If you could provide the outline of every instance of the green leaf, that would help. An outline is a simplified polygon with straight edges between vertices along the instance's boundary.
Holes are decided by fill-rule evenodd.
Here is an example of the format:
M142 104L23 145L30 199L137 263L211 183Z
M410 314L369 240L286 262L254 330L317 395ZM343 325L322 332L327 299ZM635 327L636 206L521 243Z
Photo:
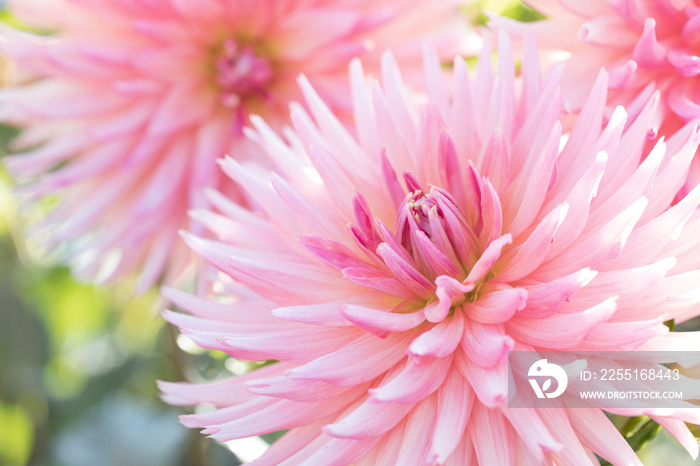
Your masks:
M648 420L647 416L642 415L636 417L628 418L627 422L624 424L620 430L620 433L626 438L630 437L634 433Z
M546 16L531 7L524 2L511 0L483 0L473 4L466 10L466 14L471 17L474 24L481 25L486 25L490 19L482 12L486 11L522 22L531 22L546 19Z
M501 13L501 15L506 17L515 19L521 22L532 22L546 19L546 16L522 2L511 6L505 9Z
M25 465L29 459L34 440L33 423L29 414L20 405L7 405L0 402L0 424L3 432L0 436L0 463L8 466Z
M66 340L70 338L70 343L77 344L83 343L98 334L106 325L109 314L109 302L105 291L87 284L80 283L71 277L70 272L66 267L51 269L33 288L35 302L50 332L52 342L57 349L65 345Z
M664 325L668 327L671 332L675 331L675 320L673 319L667 321L666 322L665 320Z
M278 431L266 434L260 436L266 443L271 444L272 444L286 433L289 431L287 430L280 430L282 431Z
M644 445L655 437L661 431L661 426L652 420L649 420L639 428L634 434L626 439L635 452L640 450Z
M0 8L0 22L7 24L16 28L20 30L46 35L51 34L55 32L55 30L47 29L39 29L28 24L24 22L18 18L14 15L7 9Z

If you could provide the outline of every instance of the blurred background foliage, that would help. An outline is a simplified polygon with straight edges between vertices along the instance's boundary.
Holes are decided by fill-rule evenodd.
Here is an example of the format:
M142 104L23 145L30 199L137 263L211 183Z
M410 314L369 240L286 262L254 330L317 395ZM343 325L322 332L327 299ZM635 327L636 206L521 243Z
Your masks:
M159 398L156 380L208 380L225 375L226 358L199 350L178 338L176 329L166 326L160 314L161 304L157 288L135 298L130 292L133 284L124 282L116 286L101 287L75 281L68 269L53 262L51 251L44 251L38 241L31 239L31 225L44 216L51 206L52 200L33 205L12 192L12 181L0 162L0 466L45 465L103 465L107 466L130 465L229 465L240 463L224 446L180 425L176 417L185 410L166 405ZM0 125L0 159L11 152L11 141L18 133L17 129ZM11 66L0 57L0 82L5 83L11 75ZM0 21L23 28L4 8L0 0ZM190 350L182 351L178 342Z
M13 466L33 465L82 466L236 465L241 461L227 449L234 451L244 460L260 453L277 435L228 443L228 448L180 425L176 417L187 410L168 406L160 400L155 381L211 380L247 370L247 365L219 353L203 350L165 324L159 313L161 303L156 289L138 297L131 297L129 282L111 287L99 287L77 282L66 268L54 265L26 235L26 225L42 216L47 206L25 205L12 194L10 177L0 167L0 465ZM647 464L695 464L669 435L661 433L639 452ZM542 19L541 15L520 2L509 0L476 1L467 11L475 23L486 24L484 9L523 20ZM17 130L0 126L0 158L9 152L8 145ZM16 23L7 12L0 11L0 21Z
M176 418L183 410L167 406L159 400L156 380L209 379L223 374L225 361L206 353L190 354L179 349L175 330L165 325L158 312L160 306L157 289L135 298L130 297L128 282L117 287L101 288L74 281L68 269L52 264L36 254L37 247L25 238L23 221L40 214L35 208L20 208L11 194L6 173L0 173L0 465L201 465L235 464L233 457L225 448L180 425ZM5 154L13 129L0 127L0 143Z

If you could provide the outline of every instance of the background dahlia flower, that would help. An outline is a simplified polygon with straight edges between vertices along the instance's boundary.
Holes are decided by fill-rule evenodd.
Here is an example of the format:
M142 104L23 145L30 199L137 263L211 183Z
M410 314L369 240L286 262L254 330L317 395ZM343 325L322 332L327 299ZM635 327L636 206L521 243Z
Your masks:
M30 182L23 191L37 198L60 192L62 201L44 224L54 243L69 239L68 259L80 256L80 276L93 278L99 269L116 278L136 269L142 271L141 287L150 285L166 270L172 274L180 273L187 249L177 239L178 228L192 228L186 210L206 206L202 186L227 189L214 160L228 153L242 162L257 156L240 131L250 112L263 115L271 125L288 116L288 102L299 95L295 79L302 71L314 79L320 94L338 112L349 109L346 72L349 59L360 55L376 70L382 50L390 46L407 66L420 73L422 42L428 39L450 58L463 44L466 25L457 12L462 0L443 0L427 3L415 0L263 0L259 1L215 0L184 1L176 0L17 0L9 2L13 12L30 24L56 33L45 36L3 29L3 51L18 64L22 77L19 84L0 93L0 121L25 127L17 147L31 150L6 161L19 182Z
M562 84L567 107L572 110L579 110L601 67L605 67L609 73L609 92L610 111L617 105L624 105L631 115L635 115L658 87L662 98L649 137L654 138L659 134L668 136L693 119L700 118L700 5L697 0L593 0L587 1L565 0L528 0L527 3L547 16L547 20L526 24L502 18L492 18L493 24L514 32L531 34L537 37L540 50L562 50L572 54ZM691 167L689 184L691 188L700 182L700 158Z
M258 117L250 134L279 165L274 173L226 159L222 168L261 206L261 215L242 210L219 195L211 195L219 211L197 214L221 240L208 240L185 233L186 243L233 280L221 281L221 298L214 301L166 288L165 295L190 315L167 311L165 317L201 347L219 350L242 360L277 361L244 375L205 385L161 383L166 401L176 404L212 403L218 410L181 417L184 424L222 441L289 429L254 465L445 464L453 465L598 464L593 452L618 465L639 464L637 456L600 409L507 409L507 351L512 350L698 349L698 334L669 334L664 319L684 320L698 314L699 187L676 205L671 204L700 140L696 127L686 127L642 160L645 138L659 98L656 93L625 131L626 112L619 108L601 132L609 75L602 71L565 145L561 141L560 65L542 80L534 41L526 41L521 83L517 84L508 38L500 37L498 69L492 71L490 46L483 49L476 78L470 81L464 60L455 59L453 86L443 82L437 57L427 54L428 99L411 99L392 56L384 55L381 86L365 80L359 61L353 61L350 70L357 138L350 135L304 77L299 81L312 115L295 104L291 113L295 131L280 138ZM700 422L698 410L680 409L667 416L649 412L696 457L698 446L683 421Z

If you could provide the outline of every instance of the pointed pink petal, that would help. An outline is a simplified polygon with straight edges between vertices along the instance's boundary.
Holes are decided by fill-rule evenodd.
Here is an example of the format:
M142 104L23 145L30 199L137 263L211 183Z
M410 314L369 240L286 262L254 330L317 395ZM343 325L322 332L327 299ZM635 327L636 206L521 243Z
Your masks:
M470 319L466 319L464 333L461 344L464 351L472 362L480 367L489 368L497 364L504 362L508 352L513 349L514 345L513 339L505 333L503 324L482 324Z
M482 324L496 324L504 322L511 318L516 312L524 309L528 296L526 289L522 288L514 288L507 285L503 286L495 287L485 289L478 300L474 303L463 305L468 318Z
M676 438L681 445L684 447L695 461L698 457L699 451L698 440L697 440L684 422L676 419L671 419L664 417L651 415L651 419L655 421Z
M614 314L616 307L615 298L611 298L583 312L567 314L559 313L540 319L529 319L516 316L506 323L507 333L520 342L542 348L563 349L575 346L586 338L597 326L606 321Z
M349 325L342 315L341 311L346 304L339 301L339 303L328 303L294 306L279 307L272 310L272 315L283 320L299 322L315 325L322 325L336 327L344 327Z
M318 381L294 380L282 375L274 377L262 378L266 375L257 370L245 375L246 379L245 386L250 393L267 397L282 398L294 401L307 402L314 402L343 395L349 391L349 387L341 387ZM293 366L285 365L284 368L288 369Z
M365 268L349 267L342 270L343 277L358 285L384 293L388 295L399 297L409 300L417 300L418 296L414 293L401 281L387 272L371 268Z
M411 332L391 333L385 340L372 335L354 336L351 342L345 344L335 351L327 352L324 356L318 357L307 363L288 372L289 377L296 379L309 380L319 380L341 386L349 386L359 384L372 379L385 372L404 358L408 347L415 335Z
M643 465L632 449L601 410L597 409L573 409L568 411L571 425L584 445L594 451L599 455L614 464L637 465Z
M585 267L595 268L604 262L612 260L620 255L628 238L645 209L648 203L647 198L641 198L614 218L604 226L594 232L588 237L566 251L559 256L540 266L535 273L535 277L542 277L542 281L547 281L547 277L554 277L564 275Z
M419 461L424 464L429 452L431 437L425 433L433 431L437 417L436 396L434 395L418 403L409 415L402 441L399 448L399 454L394 464L410 464L416 461Z
M361 439L367 437L372 437L384 434L396 426L410 412L415 408L414 404L408 403L404 404L400 403L382 403L372 399L369 399L353 410L349 415L334 423L324 426L323 431L329 435L339 438Z
M386 243L381 243L377 249L377 253L384 261L387 266L395 275L399 280L420 297L427 298L434 292L435 286L431 283L410 264L407 262Z
M494 408L508 401L508 367L506 363L499 363L489 368L483 368L476 365L470 360L471 356L464 351L455 351L455 366L459 372L469 383L472 387L478 399L488 408Z
M537 410L532 408L514 409L509 409L502 406L498 409L510 423L535 458L540 461L545 461L545 454L552 452L557 452L566 447L554 439L553 434L543 422Z
M292 331L280 331L273 333L256 333L238 335L218 338L218 340L223 346L223 350L237 358L258 361L274 359L298 363L305 363L315 359L319 352L332 352L353 341L358 336L343 329L320 327L306 330ZM191 335L192 340L196 335Z
M337 398L333 398L313 403L303 403L287 400L278 400L273 404L255 412L238 417L218 425L210 437L220 441L226 441L238 438L248 437L300 426L316 421L341 410L347 404L351 403L364 393L364 386L359 386L353 388L343 395L341 404Z
M284 363L279 363L264 367L241 376L233 377L207 384L172 383L159 381L158 386L167 402L171 404L184 405L196 405L203 402L210 403L220 407L234 405L251 400L251 394L246 388L246 382L257 377L266 377L283 371L290 366Z
M501 282L508 282L515 281L528 275L538 268L544 260L558 228L566 218L569 206L565 203L552 210L539 224L523 244L514 247L505 252L499 260L497 280Z
M370 389L369 392L374 400L381 402L416 403L424 399L440 387L452 366L452 356L438 358L429 357L409 358L403 371L390 381L376 389Z
M514 466L513 430L506 420L499 412L491 410L486 406L478 402L474 404L468 428L470 433L478 461L478 464L487 465L491 465ZM499 439L495 443L494 439Z
M646 68L651 68L660 67L665 61L667 51L664 48L658 41L655 29L655 22L653 18L646 18L644 26L644 31L635 46L632 57L637 63Z
M588 465L593 466L598 464L598 461L590 458L581 443L571 426L566 409L558 408L553 409L538 410L538 414L540 418L554 438L566 446L557 452L557 457L562 459L566 464Z
M486 249L481 255L470 271L468 276L465 280L465 283L470 282L472 283L482 279L501 256L501 252L504 246L512 243L512 237L510 234L506 234L490 243Z
M436 426L432 436L432 445L427 459L428 463L444 464L451 455L462 439L470 416L475 395L457 370L451 369L445 381L438 390L438 401Z
M368 264L360 259L348 248L342 244L319 236L301 235L297 238L304 246L308 250L322 261L333 267L341 270L347 267L366 267Z
M400 332L412 329L424 322L425 318L423 311L412 312L408 313L393 312L352 305L347 305L342 308L341 312L343 317L355 325L369 332L382 338L385 338L389 332Z
M583 288L591 282L596 276L598 272L592 271L588 267L571 274L540 285L527 286L527 301L524 308L518 312L518 316L536 319L543 318L551 315L555 313L579 290Z
M417 357L426 356L437 358L441 358L450 354L455 350L462 338L464 326L464 316L462 311L458 309L454 313L450 318L444 320L428 331L423 333L410 344L407 355L417 358Z

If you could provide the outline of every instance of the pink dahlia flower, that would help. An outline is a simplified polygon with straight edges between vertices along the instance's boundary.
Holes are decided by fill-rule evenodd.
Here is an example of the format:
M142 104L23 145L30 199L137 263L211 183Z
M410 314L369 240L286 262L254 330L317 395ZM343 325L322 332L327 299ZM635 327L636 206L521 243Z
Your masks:
M13 0L10 7L27 22L58 33L46 37L4 29L4 52L18 64L24 80L1 94L0 120L26 128L18 145L31 150L6 161L19 181L31 181L25 190L36 197L60 193L62 200L45 224L55 242L71 239L69 256L80 256L81 274L91 278L110 256L115 278L133 270L142 270L142 285L147 286L160 277L163 271L179 272L187 251L177 238L178 228L190 228L186 210L206 206L201 188L229 189L214 160L228 153L242 162L258 156L240 131L250 112L261 114L274 126L288 115L288 102L299 97L295 79L302 71L312 78L329 105L339 112L350 108L347 96L347 65L351 57L361 56L376 70L382 50L389 47L419 74L423 40L429 40L451 58L462 45L466 24L457 13L462 0L443 0L427 3L414 0L267 0L255 1L211 0L186 1L174 0Z
M570 53L571 57L563 81L564 96L571 110L579 110L601 67L605 67L609 73L609 92L610 110L616 105L624 105L633 116L657 88L661 91L662 98L650 135L653 139L658 134L668 136L693 119L700 118L700 6L697 0L557 0L530 0L526 2L547 15L549 19L525 25L501 18L493 18L493 24L507 29L535 35L541 50L562 50ZM691 168L690 188L700 182L700 159Z
M277 361L244 375L206 385L162 383L166 401L176 404L212 403L219 410L182 417L183 423L222 441L289 429L254 465L396 464L505 465L520 464L598 464L592 451L615 464L639 464L637 456L600 409L507 409L507 354L509 350L609 350L700 346L698 334L668 334L664 319L687 319L698 313L700 187L672 206L700 139L696 128L688 126L643 158L643 145L659 97L656 93L625 131L626 112L619 108L601 132L609 74L602 71L565 145L561 138L560 65L542 80L533 41L526 42L521 82L516 81L508 39L500 38L498 68L492 71L490 46L484 48L476 78L470 81L464 60L455 59L453 85L443 83L437 57L427 56L427 99L412 99L390 54L383 57L382 86L367 82L357 60L350 67L357 138L345 129L304 77L300 81L311 115L296 104L291 111L295 131L280 138L260 119L252 119L256 130L248 134L280 163L274 174L226 158L222 167L261 207L262 215L241 210L218 194L209 193L219 212L201 212L197 215L221 240L184 235L187 243L231 279L221 283L222 300L208 300L169 289L164 294L190 315L166 311L166 316L197 344L247 361ZM696 456L697 446L683 421L700 422L698 410L680 409L668 416L650 412Z

